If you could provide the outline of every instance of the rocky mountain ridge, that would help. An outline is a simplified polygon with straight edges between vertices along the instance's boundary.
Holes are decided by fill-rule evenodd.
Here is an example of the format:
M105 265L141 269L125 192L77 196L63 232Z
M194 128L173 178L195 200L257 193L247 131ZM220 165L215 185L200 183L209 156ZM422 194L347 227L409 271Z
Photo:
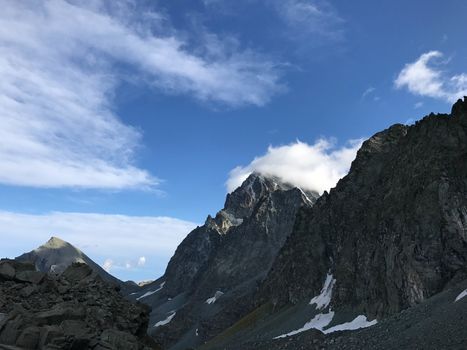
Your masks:
M209 216L204 225L193 230L180 245L170 261L163 277L133 297L138 298L151 293L140 300L153 306L152 323L149 333L166 346L176 349L199 344L212 337L233 323L250 310L252 297L261 281L266 275L277 254L291 231L297 211L303 206L311 206L318 196L316 193L306 193L299 189L276 180L253 172L238 189L227 195L224 208L213 217Z
M410 126L397 124L373 136L363 144L348 174L338 182L337 186L319 198L314 206L301 208L292 231L255 297L255 310L210 342L202 349L232 348L250 340L260 349L262 345L281 344L294 348L294 338L300 346L300 334L307 332L319 334L308 339L317 339L318 347L345 349L359 348L345 345L346 336L341 344L318 341L323 332L329 334L332 329L352 329L371 326L423 304L428 313L434 312L429 301L467 279L467 97L453 105L451 114L432 114ZM435 324L447 334L451 331L432 317L432 325L426 323L422 330L429 340ZM393 324L384 331L390 336L396 336L397 326ZM462 314L452 314L452 318L462 318ZM462 338L458 331L454 343ZM371 328L360 334L372 334ZM333 339L332 333L323 339ZM456 309L449 306L452 313Z
M467 276L467 127L467 99L454 104L451 115L429 115L412 126L395 125L371 138L363 144L349 172L330 193L323 196L312 209L304 209L299 213L294 231L282 251L265 283L263 296L277 303L294 302L318 294L329 271L337 279L331 302L337 307L351 306L375 319L393 314L414 305L439 292L457 275Z

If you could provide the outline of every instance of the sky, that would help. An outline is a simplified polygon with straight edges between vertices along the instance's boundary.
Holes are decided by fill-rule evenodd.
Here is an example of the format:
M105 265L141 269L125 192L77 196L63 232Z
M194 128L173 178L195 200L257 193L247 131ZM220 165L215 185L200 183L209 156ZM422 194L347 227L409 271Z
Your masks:
M157 278L164 273L167 262L188 232L222 208L227 193L235 189L253 171L278 176L288 183L321 193L333 187L347 172L363 140L395 123L411 124L431 112L447 113L456 99L467 94L466 2L461 0L441 1L364 0L356 2L325 0L223 0L71 1L57 0L31 1L0 0L0 217L1 257L14 257L39 246L54 235L69 241L120 279L137 281Z

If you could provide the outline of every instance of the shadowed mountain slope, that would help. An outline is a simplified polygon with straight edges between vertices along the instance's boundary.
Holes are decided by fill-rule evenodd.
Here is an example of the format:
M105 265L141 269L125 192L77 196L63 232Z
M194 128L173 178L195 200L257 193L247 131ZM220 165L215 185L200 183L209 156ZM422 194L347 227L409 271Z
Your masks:
M227 196L224 208L213 218L209 215L204 225L193 230L180 245L169 263L164 276L132 296L152 306L152 311L149 333L166 346L175 349L181 349L203 343L229 326L251 310L252 297L257 290L259 283L263 280L292 229L296 214L302 206L311 206L317 197L317 193L306 193L299 189L281 182L277 179L254 173L247 178L242 186Z

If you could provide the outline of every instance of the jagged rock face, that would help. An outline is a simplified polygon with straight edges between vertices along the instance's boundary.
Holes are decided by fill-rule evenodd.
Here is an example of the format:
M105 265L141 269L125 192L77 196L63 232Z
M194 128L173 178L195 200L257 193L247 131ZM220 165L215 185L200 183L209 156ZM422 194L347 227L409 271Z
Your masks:
M279 189L284 190L294 188L282 183L277 179L270 177L265 177L258 174L254 174L246 179L242 186L233 192L228 194L225 203L224 210L230 213L235 217L239 218L250 217L258 200L274 192Z
M22 349L153 349L160 348L146 334L150 310L143 304L137 305L125 300L116 290L115 286L104 281L86 264L73 263L59 276L55 278L36 270L33 263L24 263L13 260L0 260L0 345L16 346Z
M120 286L123 288L127 288L131 287L108 273L81 251L79 249L57 237L51 237L50 240L43 245L35 249L16 258L16 260L26 262L32 262L38 270L47 273L56 274L60 274L67 269L66 268L74 263L84 263L88 265L102 278L106 281Z
M196 275L209 259L211 252L215 250L220 240L219 231L212 229L207 225L194 229L183 241L178 247L174 255L171 259L168 265L164 276L166 276L165 292L172 297L183 292L190 287L193 282Z
M258 200L249 217L246 217L241 225L232 227L229 233L221 238L222 243L211 255L209 262L197 279L197 290L200 298L206 297L203 293L205 290L211 292L213 284L223 290L228 290L250 279L260 280L264 278L272 263L291 231L298 210L305 202L302 192L296 189L274 191Z
M351 308L367 315L380 318L416 304L441 291L450 280L466 273L467 247L467 100L456 102L451 115L431 115L411 126L396 125L368 139L359 151L349 173L329 194L325 193L313 207L301 210L292 234L282 250L262 288L258 304L272 299L275 304L295 303L318 294L329 271L336 280L331 303L334 309Z
M209 216L204 225L195 229L180 245L170 262L162 279L165 283L161 296L173 298L182 293L186 293L188 299L183 306L177 309L176 314L171 322L165 326L154 329L152 334L167 345L172 345L192 330L197 329L195 341L199 343L211 337L233 323L251 308L252 295L256 291L258 283L265 277L275 258L292 229L296 214L301 206L310 206L318 197L316 193L305 193L299 189L281 183L276 179L268 178L258 174L253 174L236 190L227 196L225 207L213 218ZM215 299L215 307L206 301ZM213 298L217 294L219 299Z
M297 208L307 202L305 195L298 189L281 183L276 179L267 178L258 174L253 174L236 190L227 196L224 208L216 214L215 219L209 215L204 225L193 230L179 246L169 263L165 275L165 291L168 295L173 296L186 291L194 281L200 277L198 273L206 268L206 264L215 255L222 260L233 257L229 253L221 254L219 249L231 249L235 251L241 248L231 240L239 241L238 235L243 236L242 240L265 247L269 244L276 250L282 246L291 229ZM260 226L267 230L267 244L262 240L255 226ZM308 193L307 198L314 202L317 197L317 193ZM276 207L284 213L277 214ZM237 265L232 262L232 266Z

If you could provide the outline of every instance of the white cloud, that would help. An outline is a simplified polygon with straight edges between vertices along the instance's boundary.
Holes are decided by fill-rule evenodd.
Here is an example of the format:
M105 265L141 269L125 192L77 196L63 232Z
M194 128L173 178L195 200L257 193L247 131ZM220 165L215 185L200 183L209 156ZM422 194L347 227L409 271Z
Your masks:
M407 88L410 93L421 96L425 96L444 100L452 102L467 94L467 74L463 73L458 75L449 76L440 69L440 65L444 65L448 62L439 62L439 59L443 57L442 53L438 51L431 51L421 55L416 61L405 65L405 66L399 74L395 81L396 88Z
M47 0L38 2L4 1L0 13L0 119L0 183L41 187L132 188L151 187L158 184L158 179L134 165L134 154L141 141L141 131L121 122L115 113L113 103L116 89L123 78L128 75L135 81L165 92L187 94L203 101L211 101L233 106L266 104L280 89L279 76L274 63L249 51L232 50L217 46L215 56L211 47L215 40L202 43L203 47L192 48L164 21L164 34L160 33L163 16L158 13L134 10L126 1L115 3L107 1L71 2L60 0Z
M146 258L143 256L139 258L138 261L137 265L140 266L144 266L146 263Z
M275 176L286 182L307 190L316 191L321 194L324 191L334 187L338 180L347 174L351 164L355 157L357 151L361 145L362 140L355 140L349 141L347 145L339 148L333 140L321 139L312 145L298 141L287 145L276 147L270 146L266 154L255 158L251 163L246 166L240 166L233 169L230 174L227 184L228 192L232 191L240 185L251 173L255 171L266 175Z
M341 27L344 21L337 13L328 1L322 0L281 0L273 2L279 16L295 33L302 37L306 37L310 38L310 35L315 35L314 41L318 40L316 36L328 39L341 39L343 34Z
M268 12L272 10L272 14L276 16L279 21L279 25L271 26L270 30L276 30L277 33L286 34L286 38L290 41L298 42L303 50L303 46L310 47L316 46L329 41L333 42L343 38L344 31L342 27L345 21L340 16L330 1L326 0L242 0L234 2L221 0L203 0L204 5L211 9L215 9L216 14L233 14L244 17L249 8L252 4L263 6L264 16L270 16ZM243 6L233 6L232 4L238 5L243 3Z
M134 275L136 279L147 278L154 278L162 274L168 261L181 241L196 225L190 222L168 217L152 217L98 214L90 213L76 213L56 212L40 215L24 214L12 212L0 211L0 236L2 240L0 247L0 257L15 257L44 243L52 236L57 236L69 242L79 248L94 260L117 275L124 273L125 278L133 278L131 273L138 273L138 271L124 272L125 264L131 262L136 257L140 257L135 265L140 269L145 269L146 275Z
M366 89L362 94L361 98L364 99L369 95L373 93L375 90L375 88L374 87L370 87Z

